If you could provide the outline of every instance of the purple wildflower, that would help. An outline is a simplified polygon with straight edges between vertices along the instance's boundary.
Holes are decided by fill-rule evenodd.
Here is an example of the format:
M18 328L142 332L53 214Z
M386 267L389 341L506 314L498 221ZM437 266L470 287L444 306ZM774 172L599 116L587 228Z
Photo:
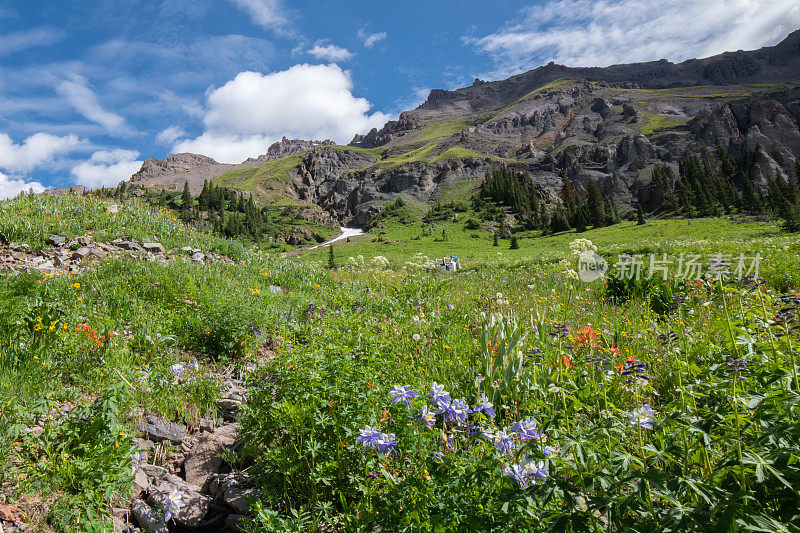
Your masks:
M357 442L363 442L366 449L367 448L373 448L377 447L379 441L382 435L382 433L375 428L365 425L364 429L360 431L360 435L356 439Z
M433 461L440 464L443 463L443 454L439 452L434 452L432 455Z
M413 399L419 396L417 392L411 389L409 385L402 386L398 385L394 385L390 390L391 402L393 405L402 401L408 409L410 406L409 399Z
M423 422L429 429L433 428L436 422L435 412L429 410L428 406L424 405L420 410L420 418Z
M466 422L468 414L472 412L468 406L464 398L463 398L452 401L448 408L448 413L451 418L459 422Z
M496 416L495 412L493 408L493 404L484 397L482 397L479 401L478 407L473 411L477 413L482 411L486 413L486 415L492 418Z
M537 424L535 420L529 417L527 419L521 420L516 424L510 426L510 429L518 433L523 440L540 438L540 433L535 429Z
M526 457L518 464L512 464L503 468L503 475L514 479L523 489L527 488L529 484L536 484L538 480L546 479L549 474L544 462L540 461L535 461Z
M516 464L512 464L504 467L503 471L503 475L511 478L517 481L518 484L524 489L528 487L527 478L524 469L520 465Z
M432 385L432 390L429 394L433 402L437 407L441 408L445 405L449 405L451 401L451 398L448 392L444 390L444 385L437 384L435 381Z
M497 449L502 453L511 453L511 450L514 448L515 444L511 436L504 430L499 430L494 436L494 444Z
M628 414L632 426L636 426L647 429L653 429L652 422L655 420L650 416L656 413L650 406L650 404L646 404L641 407L634 410Z
M376 445L379 452L389 454L387 453L392 452L397 453L395 447L398 443L395 438L395 434L389 434L381 433L377 441Z

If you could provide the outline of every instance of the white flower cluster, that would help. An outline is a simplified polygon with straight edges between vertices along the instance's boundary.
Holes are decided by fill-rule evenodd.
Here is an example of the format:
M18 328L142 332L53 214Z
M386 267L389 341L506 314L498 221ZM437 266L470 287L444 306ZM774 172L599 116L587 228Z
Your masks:
M573 255L580 255L584 252L597 252L597 246L593 244L590 240L584 238L580 238L571 242L569 246L572 251Z
M405 262L404 268L408 270L413 270L436 271L438 267L436 261L432 260L420 252L414 255L410 260Z
M370 263L374 266L380 268L384 268L388 267L389 263L389 260L384 256L379 256L381 255L373 257Z

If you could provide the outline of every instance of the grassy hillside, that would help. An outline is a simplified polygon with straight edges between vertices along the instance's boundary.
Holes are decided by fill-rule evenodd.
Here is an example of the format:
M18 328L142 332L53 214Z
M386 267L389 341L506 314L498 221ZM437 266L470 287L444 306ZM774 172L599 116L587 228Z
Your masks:
M583 233L521 239L519 251L494 246L484 230L464 231L462 221L435 224L425 237L420 223L392 224L334 248L341 264L344 255L365 256L344 269L325 270L326 249L303 253L299 259L279 259L183 227L171 214L126 202L115 218L97 198L27 197L0 203L0 231L6 239L39 248L50 231L70 237L91 230L96 239L153 236L171 247L200 246L232 255L237 263L152 262L120 257L94 263L86 273L49 277L38 272L0 273L0 420L0 482L9 504L20 507L33 530L110 531L112 507L125 507L136 493L131 466L142 410L160 414L198 435L199 419L222 416L216 401L229 376L246 376L249 400L239 412L241 451L224 455L235 476L249 477L258 490L241 526L249 531L398 530L432 531L657 530L791 530L799 520L798 399L796 306L800 250L795 236L779 234L774 225L706 219L623 224ZM670 279L645 283L579 282L569 273L577 265L573 249L593 246L576 238L590 239L601 255L612 258L623 252L683 254L762 252L764 284ZM405 264L417 252L431 256L459 254L466 270L453 276ZM180 445L145 460L167 468ZM434 240L445 228L448 241ZM151 507L161 520L164 508Z

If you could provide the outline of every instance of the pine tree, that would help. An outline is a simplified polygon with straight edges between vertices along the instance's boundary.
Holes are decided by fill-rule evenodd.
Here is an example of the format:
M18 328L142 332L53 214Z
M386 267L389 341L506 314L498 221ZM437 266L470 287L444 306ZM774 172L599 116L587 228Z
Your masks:
M494 233L493 238L493 246L499 246L498 237L497 233Z
M586 219L584 215L583 209L579 209L575 217L575 224L576 232L581 233L585 232L587 230L586 223Z
M336 268L334 249L333 245L332 244L328 246L328 268L332 270Z
M594 179L590 178L587 183L587 198L586 207L588 211L588 222L596 228L602 227L605 225L606 217L602 195Z
M512 235L511 237L510 244L510 249L518 249L519 247L518 240L516 235Z
M637 224L640 225L645 225L646 221L645 220L644 213L640 204L638 207L637 205Z

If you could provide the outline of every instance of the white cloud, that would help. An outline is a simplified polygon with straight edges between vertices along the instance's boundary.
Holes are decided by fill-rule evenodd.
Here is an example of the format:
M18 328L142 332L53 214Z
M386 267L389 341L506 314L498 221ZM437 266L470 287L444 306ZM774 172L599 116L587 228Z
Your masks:
M265 153L267 146L283 136L313 140L331 139L340 143L349 142L355 133L365 132L374 127L380 127L392 117L380 112L369 113L371 105L366 99L353 96L353 83L348 72L334 64L326 65L298 64L286 70L268 74L253 72L243 72L224 85L208 93L204 120L205 132L197 139L181 141L174 147L174 151L200 153L224 162L238 163L249 157Z
M498 69L493 75L504 75L530 69L550 61L575 66L604 66L612 64L656 60L664 58L674 61L707 56L738 49L754 49L776 43L800 25L800 4L795 0L674 0L657 3L647 0L551 0L541 6L534 6L523 9L519 16L494 33L479 38L467 37L465 41L493 58Z
M15 144L9 135L0 132L0 168L12 171L26 171L51 162L55 156L72 151L82 143L75 135L60 136L44 133L37 133L27 138L20 144Z
M130 129L122 116L106 110L100 104L97 96L91 89L86 78L74 74L70 79L60 82L57 87L57 93L64 98L82 115L89 120L103 126L110 133L116 135L124 135L130 133Z
M349 60L353 55L350 51L332 44L324 44L317 42L314 47L308 50L308 53L318 59L323 61L338 62Z
M365 28L360 28L357 34L358 37L366 48L372 48L376 44L381 41L387 39L387 33L385 32L371 33L367 32Z
M12 198L23 192L27 192L32 189L34 192L38 193L42 192L45 188L41 183L35 181L31 182L27 182L21 178L16 179L8 176L0 172L0 200Z
M248 15L253 23L273 32L278 35L289 36L295 34L287 15L287 11L281 0L228 0Z
M84 161L73 168L71 172L75 178L75 183L91 188L97 188L105 186L116 186L120 182L129 178L141 168L143 161L137 159L139 152L133 150L115 149L114 150L94 152L88 161Z
M186 136L186 132L178 126L172 125L157 134L156 141L162 144L167 145L171 145L180 139L184 138Z
M40 46L45 46L53 44L61 40L66 35L64 31L58 29L47 27L42 27L29 30L15 32L4 35L0 35L0 55L6 55L29 48ZM3 15L0 11L0 19Z

